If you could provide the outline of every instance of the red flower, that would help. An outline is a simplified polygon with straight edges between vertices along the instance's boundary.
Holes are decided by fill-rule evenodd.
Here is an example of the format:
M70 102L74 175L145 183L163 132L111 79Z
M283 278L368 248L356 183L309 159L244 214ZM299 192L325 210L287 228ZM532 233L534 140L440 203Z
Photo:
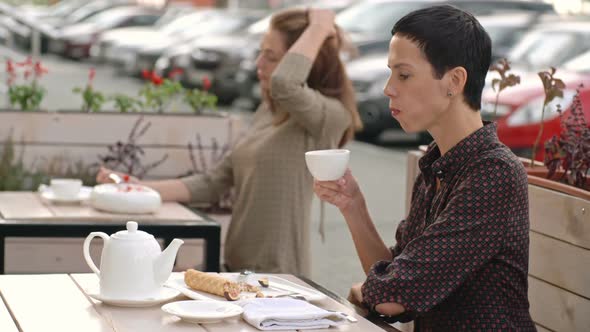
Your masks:
M44 74L48 72L48 70L40 64L42 63L38 61L35 64L34 68L34 72L36 77L40 77Z
M152 72L145 69L143 70L142 71L142 77L147 80L151 80L152 78Z
M16 66L22 67L25 66L31 66L33 64L31 55L30 57L29 55L26 60L24 62L20 62L16 63Z
M163 82L163 78L157 75L152 73L151 82L155 85L161 85Z
M177 76L182 74L183 72L184 71L180 68L175 68L169 73L168 78L173 79Z
M95 68L90 68L89 73L89 81L91 82L95 78L96 72Z
M12 61L9 59L7 60L6 61L6 72L10 74L14 75L15 71L14 65Z
M203 90L208 91L211 87L212 84L210 80L207 76L204 76L202 80L202 84Z
M123 177L123 181L127 183L128 182L130 181L130 176L127 174L126 173Z

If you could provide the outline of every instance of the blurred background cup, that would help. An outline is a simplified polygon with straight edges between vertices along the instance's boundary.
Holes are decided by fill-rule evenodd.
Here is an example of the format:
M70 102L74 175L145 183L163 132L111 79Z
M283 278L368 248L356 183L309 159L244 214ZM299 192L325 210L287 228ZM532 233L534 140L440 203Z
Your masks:
M50 187L53 193L56 198L69 199L76 198L78 195L82 187L82 182L80 179L60 178L55 178L50 180Z
M305 153L305 158L308 170L316 180L323 181L333 181L341 178L344 174L348 166L350 151L345 149L331 149L327 150L321 150L309 151Z

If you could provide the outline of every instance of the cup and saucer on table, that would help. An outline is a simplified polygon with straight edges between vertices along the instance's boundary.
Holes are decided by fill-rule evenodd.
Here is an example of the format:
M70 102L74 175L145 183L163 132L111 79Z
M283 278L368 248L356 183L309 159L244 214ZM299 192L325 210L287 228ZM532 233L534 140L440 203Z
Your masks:
M42 198L50 202L58 204L75 204L89 199L92 189L91 187L82 186L82 180L71 178L55 178L50 180L50 185L41 184L38 190Z

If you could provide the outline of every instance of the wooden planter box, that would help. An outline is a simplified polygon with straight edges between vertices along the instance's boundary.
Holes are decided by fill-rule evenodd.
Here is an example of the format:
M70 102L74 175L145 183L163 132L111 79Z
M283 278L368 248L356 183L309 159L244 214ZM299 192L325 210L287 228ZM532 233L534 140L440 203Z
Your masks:
M0 141L4 141L11 132L17 156L23 151L24 162L26 167L56 158L66 159L72 163L82 161L86 165L98 162L98 155L107 153L107 146L119 140L125 142L135 123L143 116L143 122L151 122L151 127L137 142L146 152L143 165L160 159L167 154L169 159L147 174L149 178L163 178L176 177L192 170L188 144L197 145L197 134L200 135L203 148L202 156L207 166L212 167L213 140L220 145L235 142L243 128L241 117L220 113L195 115L191 114L117 113L47 112L0 111ZM82 256L82 243L84 239L71 239L7 238L6 243L6 273L90 272ZM180 270L202 264L203 240L190 240L181 247L175 268ZM219 216L212 217L222 222L222 246L229 219L229 215ZM102 245L94 245L92 251L96 262L100 259L100 252ZM198 159L198 153L195 149L195 155Z
M542 180L529 175L530 238L529 257L529 291L530 311L539 331L587 331L590 325L590 199L581 198L545 187ZM423 151L409 151L408 156L406 205L408 208L413 183L418 173L418 160L423 155Z
M0 111L0 141L5 141L11 132L17 154L24 152L24 166L48 162L53 158L64 159L74 163L82 160L87 165L98 162L98 155L107 154L107 146L120 141L125 142L133 127L141 116L144 124L148 122L152 125L137 142L146 152L141 164L146 165L159 160L167 154L169 159L148 173L148 177L153 178L176 177L192 170L188 145L189 141L195 147L198 133L201 139L205 161L210 168L214 139L220 145L233 141L238 137L241 129L241 118L223 113L214 113L198 115L191 114L117 113L104 112L96 113L68 112L36 112Z

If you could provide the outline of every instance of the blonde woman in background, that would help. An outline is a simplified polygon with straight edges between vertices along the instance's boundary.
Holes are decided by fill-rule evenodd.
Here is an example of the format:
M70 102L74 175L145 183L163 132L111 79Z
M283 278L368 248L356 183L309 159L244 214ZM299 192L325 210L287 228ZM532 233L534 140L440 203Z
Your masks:
M310 275L310 213L313 194L313 180L306 168L304 157L305 151L343 147L353 136L354 131L361 127L352 85L338 56L343 45L340 31L335 24L333 11L316 9L291 9L274 14L268 31L262 40L260 52L256 62L263 98L247 134L237 143L218 166L205 174L199 174L179 179L156 181L141 181L141 183L157 190L165 201L192 202L214 202L233 186L236 192L232 218L225 244L225 263L229 271L252 270L259 272L274 272ZM108 182L110 170L102 169L97 176L97 182Z

